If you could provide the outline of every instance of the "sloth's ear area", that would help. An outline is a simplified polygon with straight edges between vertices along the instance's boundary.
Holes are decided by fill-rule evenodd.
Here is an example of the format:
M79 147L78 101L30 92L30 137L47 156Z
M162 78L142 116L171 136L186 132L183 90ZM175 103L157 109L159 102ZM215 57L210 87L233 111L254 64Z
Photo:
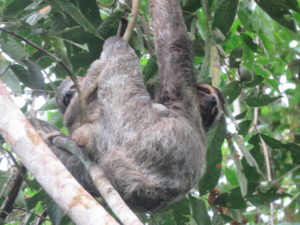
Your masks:
M70 78L66 78L68 79L63 80L57 90L56 100L59 110L64 114L67 108L70 103L76 92L76 90L75 86L73 82Z

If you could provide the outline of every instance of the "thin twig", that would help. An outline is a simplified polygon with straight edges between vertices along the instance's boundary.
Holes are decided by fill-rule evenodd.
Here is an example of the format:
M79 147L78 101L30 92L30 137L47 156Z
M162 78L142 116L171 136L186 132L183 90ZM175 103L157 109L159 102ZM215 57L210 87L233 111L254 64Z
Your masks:
M259 136L260 138L261 144L262 142L262 147L265 160L266 167L267 171L267 180L270 182L272 182L272 179L271 166L269 157L268 148L266 144L262 138L263 137ZM269 205L270 207L270 225L274 225L274 203L271 202ZM257 131L259 132L258 129Z
M53 54L44 49L33 42L23 37L16 33L0 27L0 30L13 36L14 36L19 39L30 45L34 48L42 52L50 57L64 68L66 72L67 72L74 83L76 88L79 94L80 92L80 91L78 83L76 78L68 66L64 64L63 60L59 58Z
M51 221L49 219L40 215L27 210L22 208L14 207L13 209L22 211L30 214L40 218L44 220Z
M43 93L47 93L51 94L52 92L52 94L56 92L55 91L45 90L31 89L33 90L24 90L14 91L11 93L27 93L25 92L32 93L39 92Z
M138 14L139 4L139 0L133 0L132 3L132 16L128 24L127 28L123 37L123 38L126 42L130 42L129 41L131 37L137 20Z
M42 212L42 217L39 217L36 223L38 225L42 225L45 221L47 218L46 218L48 214L47 210L44 210L43 214Z
M260 135L260 140L262 144L263 153L265 158L266 167L267 171L267 179L270 183L272 181L271 166L269 157L268 148L266 144Z
M253 116L253 126L250 128L249 133L252 133L256 128L258 124L258 118L259 112L259 108L255 107L254 109Z
M299 165L295 167L280 177L272 181L273 184L279 183L278 182L286 177L299 169L300 169L300 165Z
M32 42L33 41L28 40L16 33L0 27L0 30L16 37L19 39L23 40L25 42L35 48L47 55L49 56L62 66L70 75L72 74L71 70L64 64L62 60L53 54L47 51L41 47Z

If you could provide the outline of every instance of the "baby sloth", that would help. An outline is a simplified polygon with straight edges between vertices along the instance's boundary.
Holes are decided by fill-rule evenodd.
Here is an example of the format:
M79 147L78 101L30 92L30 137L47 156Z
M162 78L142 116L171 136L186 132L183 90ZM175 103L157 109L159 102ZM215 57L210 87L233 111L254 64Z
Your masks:
M118 37L111 37L105 42L100 59L95 61L91 66L85 77L80 83L83 90L87 89L96 82L97 90L88 98L86 111L89 120L82 123L79 118L80 110L79 98L69 80L63 82L59 90L58 102L64 113L64 121L76 143L85 149L93 160L99 164L112 184L131 208L138 211L152 211L163 207L181 198L193 188L205 171L206 151L206 131L221 115L223 102L218 90L208 85L195 83L192 74L192 63L191 42L188 36L181 12L178 0L151 0L150 5L160 76L160 85L156 98L152 100L144 84L138 58L135 53L125 41Z

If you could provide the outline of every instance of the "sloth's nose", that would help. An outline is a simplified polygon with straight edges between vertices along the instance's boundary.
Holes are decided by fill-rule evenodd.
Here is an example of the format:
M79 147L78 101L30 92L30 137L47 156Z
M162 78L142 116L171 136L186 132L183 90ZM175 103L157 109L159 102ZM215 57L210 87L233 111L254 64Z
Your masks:
M209 102L210 102L211 107L215 107L217 104L216 98L214 96L210 96Z

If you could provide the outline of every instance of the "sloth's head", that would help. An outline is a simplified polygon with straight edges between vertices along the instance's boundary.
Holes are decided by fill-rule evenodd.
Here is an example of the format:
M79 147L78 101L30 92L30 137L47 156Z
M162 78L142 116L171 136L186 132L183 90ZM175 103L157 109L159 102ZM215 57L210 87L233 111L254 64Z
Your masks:
M203 126L206 131L210 128L211 125L221 117L223 110L224 104L224 100L219 90L216 88L207 84L201 84L197 83L195 85L197 96L198 97L201 111L202 121Z
M76 89L74 84L72 80L68 78L64 80L63 80L59 87L58 88L56 98L56 100L59 110L64 114L67 108L70 103L76 92Z

